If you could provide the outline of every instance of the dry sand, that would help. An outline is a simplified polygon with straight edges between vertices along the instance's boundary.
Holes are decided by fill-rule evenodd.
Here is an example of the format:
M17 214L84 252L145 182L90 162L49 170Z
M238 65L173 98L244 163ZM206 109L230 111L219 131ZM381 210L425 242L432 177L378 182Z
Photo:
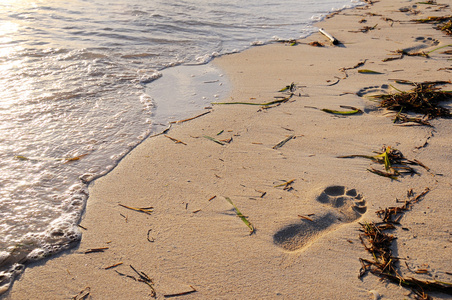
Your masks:
M381 220L374 214L379 209L396 205L396 198L403 199L410 188L418 194L428 187L432 190L403 217L394 234L394 255L401 257L400 272L407 276L427 280L452 281L451 219L452 119L436 119L431 122L434 127L395 125L387 111L377 108L377 103L363 96L392 90L389 83L406 91L410 86L394 84L391 78L415 81L451 80L450 57L439 50L432 53L430 58L407 56L399 60L381 62L395 50L428 51L452 43L452 38L434 29L432 24L415 24L407 21L432 15L451 15L450 7L437 11L438 6L418 4L410 1L382 1L357 9L344 11L318 24L344 44L332 46L322 34L315 34L295 46L276 44L253 48L242 53L221 57L213 62L229 76L234 88L227 101L268 102L283 94L277 91L293 82L298 86L290 101L269 109L244 105L214 105L209 114L191 121L173 125L167 135L186 144L177 143L162 135L148 139L133 151L108 175L92 183L86 212L81 223L86 228L79 246L54 258L27 267L4 299L70 299L86 288L89 293L86 299L150 299L150 286L118 273L139 277L129 265L153 278L157 300L173 294L195 291L175 299L371 299L378 294L384 299L408 299L411 291L370 274L359 280L360 258L371 259L359 240L360 222ZM366 170L375 164L364 158L340 159L339 155L368 154L381 149L384 145L398 148L408 159L417 159L431 168L431 172L415 167L419 175L401 177L398 181L379 176ZM364 114L342 117L322 112L321 108L340 109L340 105L350 105L362 109ZM224 197L229 197L257 230L252 235ZM151 215L123 208L119 204L135 207L154 207ZM223 146L203 136L233 140ZM272 147L290 135L294 137L279 149ZM109 247L104 252L85 254L86 249ZM361 74L357 69L370 69L383 74ZM325 47L313 47L307 44L312 41L324 43ZM410 270L427 269L429 274L413 274ZM431 293L436 299L447 299L450 295ZM342 72L341 68L351 68L363 61L364 66ZM293 179L288 189L276 186ZM360 29L377 25L365 34ZM104 268L121 262L119 266L109 269ZM311 221L298 216L308 216Z

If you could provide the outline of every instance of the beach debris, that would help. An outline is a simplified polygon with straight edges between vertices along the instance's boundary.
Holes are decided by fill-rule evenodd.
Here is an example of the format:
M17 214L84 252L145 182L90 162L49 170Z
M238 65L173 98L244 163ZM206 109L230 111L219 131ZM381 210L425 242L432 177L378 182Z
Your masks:
M280 39L275 42L277 42L286 44L290 46L294 46L298 45L298 41L295 39L290 39L286 40L284 39Z
M105 267L104 270L106 270L111 269L123 264L123 262L119 262L117 263L116 263L112 265Z
M347 111L342 111L327 109L320 109L323 111L332 114L345 115L349 115L360 114L364 112L360 109L355 107L342 105L340 106L341 108L350 109Z
M284 183L273 186L276 188L279 187L284 187L283 190L288 190L292 188L292 187L289 186L297 179L292 179L290 180L284 182Z
M307 216L299 215L297 216L303 219L305 219L309 221L313 222L315 221L311 218Z
M383 209L376 211L376 213L385 223L392 224L400 224L399 222L403 214L407 211L409 211L412 205L420 201L422 197L424 197L430 190L429 188L425 188L423 192L414 197L414 193L412 189L407 192L407 199L403 201L403 205L399 207L391 207ZM397 198L395 202L400 202Z
M369 159L376 163L385 165L384 166L385 171L374 169L376 168L371 167L367 170L375 174L397 180L398 176L405 174L419 174L416 170L409 165L420 166L428 171L431 170L422 163L417 160L410 160L404 157L401 151L398 150L389 146L384 146L381 151L376 151L377 155L354 155L338 156L338 158L364 158Z
M153 229L149 229L147 232L147 240L152 243L156 240L154 238L150 236L150 234L152 230Z
M88 155L88 153L73 157L54 158L42 157L28 157L21 155L15 155L14 158L23 161L63 161L63 164L74 161L77 161L84 157Z
M433 5L437 5L437 4L436 0L427 0L429 1L420 2L416 2L416 4L424 4Z
M355 65L352 67L344 67L339 69L339 71L344 73L345 77L343 79L347 78L348 77L348 73L347 75L346 71L349 70L355 69L362 66L366 63L367 59L364 60L359 62Z
M393 121L394 123L401 124L407 126L413 126L413 123L426 126L433 127L424 117L410 117L407 115L400 112L402 111L399 111L396 115Z
M361 69L357 71L359 72L357 73L364 74L385 74L383 73L367 69Z
M279 143L272 147L272 149L278 149L285 145L288 141L296 137L294 136L296 135L290 135L283 140L279 142Z
M287 85L283 88L278 91L279 92L287 92L285 91L294 92L296 90L296 86L294 82L293 82L289 85Z
M307 44L314 47L323 47L325 46L321 43L317 41L313 41Z
M177 144L180 144L187 145L187 144L177 139L171 137L165 134L164 136L173 141Z
M89 154L83 154L75 157L65 158L61 159L65 161L64 164L69 163L67 162L77 161L84 157L88 155Z
M97 248L87 249L84 253L84 254L95 253L103 252L108 249L110 248L108 247L101 247Z
M284 98L272 101L266 103L262 103L244 102L215 102L211 104L214 105L232 105L236 104L245 105L251 105L268 107L277 104L279 104L287 102L292 97L284 97Z
M452 15L448 15L450 16L444 16L440 17L432 16L422 19L418 19L412 20L413 22L420 23L424 23L437 24L435 28L444 32L444 33L448 35L452 35Z
M216 143L221 145L225 145L225 142L223 142L212 137L205 135L203 137Z
M371 290L367 292L373 296L373 300L377 300L381 299L381 297L379 293L377 293L379 292L375 290Z
M390 18L385 17L381 17L381 19L387 22L389 22L391 27L393 26L394 22L394 20Z
M335 75L336 80L335 82L327 84L326 86L333 86L340 82L341 78L340 78L336 76ZM327 82L331 82L331 80L327 80Z
M226 197L224 198L233 206L235 211L237 215L245 224L250 230L250 234L251 236L254 232L255 234L255 227L248 221L247 217L244 216L237 207L232 201L230 198Z
M19 155L15 155L14 158L20 160L27 161L31 159L25 156Z
M218 196L215 195L213 196L212 197L207 200L210 201L216 198Z
M133 210L138 212L142 212L146 214L151 215L151 212L152 214L154 208L152 207L147 207L139 208L131 207L126 205L120 204L118 204L118 205L127 209Z
M122 214L120 212L120 216L122 216L125 220L126 223L128 223L128 218Z
M405 56L419 56L427 58L430 58L429 53L430 53L436 50L428 52L427 53L423 51L417 52L407 52L409 51L402 49L398 49L400 50L392 51L393 55L399 55L396 57L392 57L386 58L382 60L384 62L396 60L401 59Z
M327 32L322 28L321 29L320 27L319 32L325 36L331 41L333 45L338 45L340 43L337 39Z
M365 276L368 272L397 284L411 289L419 299L431 299L426 293L426 291L433 291L452 295L452 283L442 282L436 280L430 281L424 281L416 279L412 277L405 277L402 275L398 264L399 258L395 257L392 252L392 244L396 237L384 231L397 229L395 225L399 225L400 215L409 210L409 206L418 202L430 189L426 188L421 194L414 196L415 193L411 190L407 192L407 199L404 206L396 208L390 208L383 210L377 211L377 215L384 221L380 223L359 223L362 227L359 238L366 251L370 253L373 259L367 259L359 258L362 266L359 272L358 278ZM422 271L417 274L425 274L429 271L425 269L419 269ZM396 219L391 218L396 215Z
M87 230L87 228L79 224L77 226L82 229L85 230Z
M235 102L214 102L210 104L215 105L246 105L261 106L266 109L269 108L279 106L280 104L288 102L295 94L296 88L297 90L297 85L293 82L289 85L287 85L283 88L278 91L279 92L286 92L287 96L283 97L284 96L276 96L277 99L269 102L264 103L246 102L239 101ZM254 98L249 98L252 99L256 99ZM301 96L301 94L298 95Z
M177 124L193 120L194 119L195 119L210 113L212 111L207 111L205 112L200 114L196 116L189 118L177 121L173 121L169 123L171 124Z
M165 294L163 295L166 299L167 298L182 296L187 295L197 292L197 291L193 286L189 285L189 286L191 290L183 292L171 294Z
M348 32L359 33L357 32L367 33L369 31L373 30L377 28L378 24L373 25L375 26L365 26L360 29L356 31L350 31Z
M452 83L450 81L422 82L398 81L415 87L409 91L403 91L396 89L399 92L391 94L383 94L371 96L372 98L381 99L380 107L386 108L390 110L395 110L400 112L404 111L424 114L427 120L439 117L451 117L450 109L439 106L439 102L447 101L452 99L452 91L444 91L439 89L436 85L448 83Z
M154 283L153 281L146 273L137 271L132 265L129 265L132 270L138 275L138 278L135 277L135 276L122 273L116 270L115 271L118 275L126 277L132 279L136 281L145 283L147 285L151 288L151 297L154 298L156 297L156 292L154 287Z
M71 298L73 300L82 300L87 299L87 298L90 294L91 287L86 287L76 295Z

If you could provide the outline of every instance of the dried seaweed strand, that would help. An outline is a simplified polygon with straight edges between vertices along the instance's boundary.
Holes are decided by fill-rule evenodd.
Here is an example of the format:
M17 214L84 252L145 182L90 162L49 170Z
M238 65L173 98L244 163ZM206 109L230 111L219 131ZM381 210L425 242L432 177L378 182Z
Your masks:
M214 102L211 104L216 105L231 105L235 104L246 105L265 106L270 106L272 105L284 103L288 101L292 97L285 97L285 98L272 101L265 103L261 103L243 102Z
M190 118L177 121L173 121L169 123L171 124L177 124L189 121L200 117L210 113L212 111L207 111L194 117L192 117Z
M191 289L190 291L182 292L180 293L168 294L162 295L166 298L168 298L182 296L190 294L197 292L197 291L193 286L189 285L189 286Z
M130 267L139 277L140 278L136 280L147 284L151 289L151 297L155 297L156 296L156 292L154 286L153 287L154 283L153 280L146 274L144 272L140 272L135 269L132 265L129 265Z
M186 143L182 142L182 141L171 137L165 134L164 136L171 140L177 144L180 144L187 145Z
M87 298L90 294L90 287L86 287L76 295L71 298L73 300L83 300Z
M424 291L432 291L444 293L452 295L452 283L448 283L436 281L423 281L410 277L404 277L399 273L397 263L399 259L393 256L391 248L392 242L396 237L388 234L383 231L388 230L395 229L394 224L398 224L402 214L409 210L410 206L420 201L420 199L430 191L428 187L424 191L415 197L412 190L408 191L407 196L408 198L403 206L399 207L388 208L383 210L377 211L377 215L384 221L378 224L372 223L360 223L363 233L359 235L361 242L364 247L371 255L373 260L359 258L362 265L358 277L361 278L368 272L397 284L410 288L421 299L432 299Z
M151 215L151 214L153 211L153 207L148 207L138 208L127 206L122 204L118 204L119 206L132 210L145 213L146 214Z
M94 248L86 250L84 253L85 254L93 253L104 252L104 250L106 250L110 248L108 247L101 247L99 248Z
M120 263L116 263L112 265L108 266L104 268L106 270L111 269L123 264L123 262L118 262Z
M255 233L255 228L247 219L239 210L235 204L234 204L230 198L226 197L225 198L234 208L237 215L245 224L250 230L250 235L254 233Z
M271 148L275 149L278 149L285 145L288 141L296 137L294 136L296 135L291 135L289 136L285 139L280 142Z

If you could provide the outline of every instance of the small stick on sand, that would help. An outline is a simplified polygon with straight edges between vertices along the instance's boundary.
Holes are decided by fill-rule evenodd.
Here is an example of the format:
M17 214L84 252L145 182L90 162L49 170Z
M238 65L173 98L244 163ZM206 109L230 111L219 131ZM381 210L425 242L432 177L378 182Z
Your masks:
M164 136L173 141L177 144L179 144L188 145L180 140L178 140L169 136L165 134Z
M198 118L207 114L211 112L212 111L208 111L206 112L205 112L201 114L194 117L182 120L177 121L173 121L169 123L171 124L177 124L185 122Z
M285 145L287 142L295 137L295 135L291 135L289 136L285 139L274 146L271 148L275 149L278 149Z
M101 252L105 252L103 251L109 249L109 247L101 247L99 248L95 248L86 250L84 253L85 254L94 253Z
M87 298L90 294L90 287L87 287L85 288L76 295L71 298L73 300L78 300L87 299Z
M299 215L297 216L303 219L305 219L309 221L314 222L311 218L305 216Z
M172 294L168 294L162 295L166 298L176 297L190 294L198 291L191 285L189 286L192 290L184 292Z
M116 267L123 264L123 262L118 262L120 263L116 263L110 266L103 268L106 270Z

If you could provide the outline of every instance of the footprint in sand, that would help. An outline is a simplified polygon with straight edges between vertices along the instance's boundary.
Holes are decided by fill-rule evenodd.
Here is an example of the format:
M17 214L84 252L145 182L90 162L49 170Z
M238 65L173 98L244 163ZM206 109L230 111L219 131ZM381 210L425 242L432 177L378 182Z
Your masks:
M389 85L385 84L382 85L365 87L356 92L356 95L360 97L363 97L364 95L372 93L373 94L377 93L380 94L386 93L388 88L389 88Z
M422 49L423 49L431 47L436 46L441 42L438 40L430 37L424 38L426 37L418 37L414 39L414 41L416 44L416 45L402 49L406 52L414 52L419 51Z
M273 237L274 243L279 246L288 251L297 251L316 239L343 224L353 222L360 218L365 213L367 209L365 201L361 195L354 189L348 189L343 186L329 186L322 191L316 198L317 201L330 207L328 212L319 218L315 218L311 221L303 219L297 223L289 225L278 231Z

